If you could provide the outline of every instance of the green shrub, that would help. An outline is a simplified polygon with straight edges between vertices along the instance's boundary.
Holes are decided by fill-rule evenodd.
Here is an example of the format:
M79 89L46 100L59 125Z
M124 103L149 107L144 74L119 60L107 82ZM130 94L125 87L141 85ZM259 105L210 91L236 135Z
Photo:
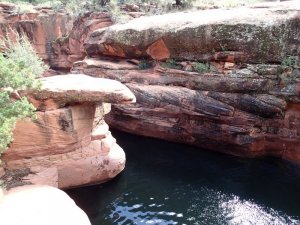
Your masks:
M205 73L210 72L210 65L207 63L205 63L197 62L194 66L195 71L199 73Z
M38 58L29 42L25 36L16 35L16 42L14 43L8 38L4 39L1 44L1 48L4 49L4 53L0 53L0 124L0 154L4 151L12 140L12 132L16 122L19 119L23 119L27 117L33 117L35 109L33 105L29 103L25 97L20 98L18 95L18 90L23 90L31 88L39 88L39 83L36 78L42 74L46 68L42 61ZM11 97L13 94L18 97L13 98Z
M178 64L175 59L170 58L172 59L167 59L165 63L162 64L163 67L167 68L178 69L182 69L181 65L178 65Z
M282 67L287 68L287 67L294 68L300 68L300 62L297 56L288 56L284 58L281 63Z
M143 59L139 62L138 66L140 70L143 70L151 68L153 65L151 61L144 59Z

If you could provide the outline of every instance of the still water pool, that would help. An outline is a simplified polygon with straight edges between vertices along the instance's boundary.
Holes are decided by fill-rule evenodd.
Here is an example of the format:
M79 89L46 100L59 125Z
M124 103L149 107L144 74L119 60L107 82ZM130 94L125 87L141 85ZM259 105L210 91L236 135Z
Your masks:
M211 225L280 225L287 224L300 225L300 168L279 161L275 159L258 159L252 160L238 158L209 151L201 150L189 146L161 141L127 134L115 131L113 134L125 151L127 156L126 170L115 179L105 184L70 190L67 192L88 215L93 225L108 225L159 224L166 225L173 224L188 225L192 224Z

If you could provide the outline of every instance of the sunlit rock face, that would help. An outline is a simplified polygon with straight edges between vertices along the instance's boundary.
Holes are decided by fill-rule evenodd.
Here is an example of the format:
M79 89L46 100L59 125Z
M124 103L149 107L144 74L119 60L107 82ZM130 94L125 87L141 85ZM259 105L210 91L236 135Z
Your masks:
M110 126L132 133L195 145L204 148L241 156L253 157L265 155L272 155L300 164L300 73L297 66L282 66L291 55L299 61L300 46L299 3L292 1L256 8L246 8L227 10L222 9L170 14L135 19L125 24L116 25L93 31L85 43L86 51L90 57L73 65L72 71L96 77L115 79L127 85L137 97L137 104L123 106L114 104L112 113L106 117ZM210 69L202 72L196 69L198 61L210 63ZM164 59L175 59L170 63L165 63Z
M73 62L83 59L86 55L83 44L87 36L94 30L106 27L112 24L112 21L108 13L98 12L90 12L80 16L76 19L70 15L62 11L58 12L50 8L36 7L32 9L32 12L24 13L18 13L18 6L10 3L1 3L0 8L0 36L7 36L14 40L14 32L22 32L28 37L37 53L52 69L65 70L69 70L72 66ZM51 73L47 73L46 75L51 75ZM52 73L56 74L53 70Z
M71 30L73 26L73 20L71 16L63 13L58 13L48 8L37 8L27 13L18 13L18 6L12 4L2 3L0 6L0 35L3 37L8 36L12 40L16 39L14 33L17 32L24 33L28 37L36 51L39 56L46 62L51 65L54 59L54 53L51 46L54 41L61 37L66 36Z
M139 18L131 21L125 24L118 24L105 28L95 30L86 41L85 46L89 55L94 56L100 55L115 56L130 58L149 57L160 60L160 59L173 58L180 60L202 60L206 61L215 60L223 60L258 63L265 62L281 62L285 55L296 55L300 53L299 46L299 5L296 1L293 3L287 3L269 8L240 8L228 10L221 9L207 10L185 13L168 14L157 16Z
M0 220L1 224L10 225L40 225L42 224L49 225L53 224L60 225L70 224L75 225L89 225L91 224L87 216L75 203L67 194L60 190L49 186L40 186L30 185L28 186L20 187L13 189L5 194L0 200Z
M94 78L84 75L74 75L70 74L45 78L41 79L42 85L41 91L22 93L20 94L28 96L30 100L38 109L36 120L29 120L18 121L14 130L13 141L10 146L1 157L5 173L2 177L8 187L16 186L28 183L37 184L45 184L61 188L67 188L84 185L104 182L114 177L124 169L125 163L125 155L112 136L107 125L104 120L104 115L110 111L110 103L130 103L135 101L135 96L128 88L119 82L101 78Z

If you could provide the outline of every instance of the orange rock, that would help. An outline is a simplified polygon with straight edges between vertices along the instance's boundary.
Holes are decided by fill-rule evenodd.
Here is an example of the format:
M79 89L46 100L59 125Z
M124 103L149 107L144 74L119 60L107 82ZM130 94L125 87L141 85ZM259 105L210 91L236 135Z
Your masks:
M125 154L123 150L116 144L109 152L106 156L102 156L98 155L90 156L85 157L78 160L67 160L61 163L58 167L58 188L69 188L79 186L78 184L84 184L101 183L113 178L123 170L125 166Z
M13 136L14 140L9 147L1 157L3 163L0 168L5 169L4 174L4 180L8 181L6 177L10 177L10 183L14 184L16 180L21 183L44 184L66 188L104 182L114 177L124 169L125 163L125 155L122 149L116 144L116 140L111 135L107 125L104 121L104 115L110 111L110 103L102 103L103 101L108 102L130 103L135 101L135 97L131 91L125 86L119 82L111 80L86 76L87 75L78 75L55 76L42 79L42 88L37 92L32 93L30 101L44 111L38 111L36 120L23 120L17 121ZM18 175L18 170L25 171L22 176ZM93 129L95 124L98 124L95 129Z
M153 59L157 60L161 60L168 59L170 57L170 53L168 49L163 40L164 39L160 39L156 41L147 48L147 54L151 56Z
M225 62L224 67L224 69L231 70L235 68L235 63L227 62Z
M92 134L92 140L100 140L106 137L109 131L109 128L107 124L105 123L103 123L98 125L93 129Z

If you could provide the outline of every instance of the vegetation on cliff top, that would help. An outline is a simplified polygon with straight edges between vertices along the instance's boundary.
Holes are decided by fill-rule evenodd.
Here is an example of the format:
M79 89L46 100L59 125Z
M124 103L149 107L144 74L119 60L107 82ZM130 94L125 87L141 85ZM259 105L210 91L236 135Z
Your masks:
M4 151L12 140L12 132L17 120L33 116L35 109L33 105L29 103L26 97L19 97L18 90L23 90L31 88L38 88L39 84L36 78L40 76L45 71L46 67L40 58L39 59L27 38L25 36L16 34L16 42L12 42L9 38L2 40L1 49L4 50L0 55L0 154Z
M124 12L125 5L134 5L133 10L134 11L142 12L149 15L158 14L162 14L171 11L179 11L189 9L225 8L229 8L241 6L263 1L265 0L52 0L54 1L46 0L7 0L5 1L15 3L19 6L16 9L17 13L29 12L34 10L34 6L43 7L50 7L55 10L64 10L72 15L77 16L88 11L106 11L111 13L113 17L115 17L118 22L126 17L126 13Z

